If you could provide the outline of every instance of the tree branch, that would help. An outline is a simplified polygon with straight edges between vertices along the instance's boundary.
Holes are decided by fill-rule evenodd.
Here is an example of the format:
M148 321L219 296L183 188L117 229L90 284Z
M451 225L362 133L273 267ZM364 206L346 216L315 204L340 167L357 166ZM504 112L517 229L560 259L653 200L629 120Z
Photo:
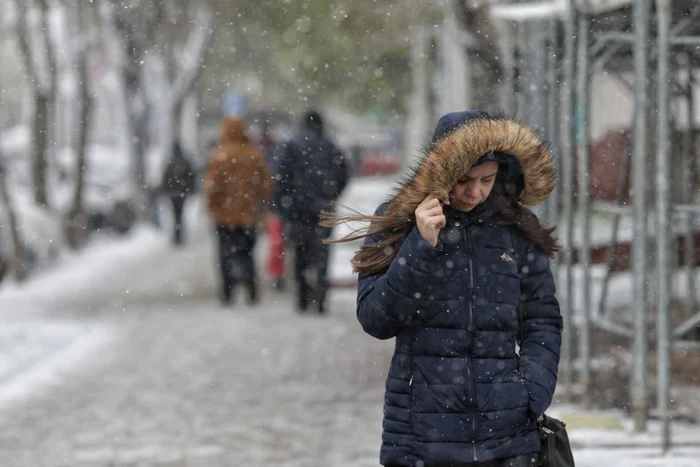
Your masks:
M185 45L178 75L171 89L171 96L173 107L177 108L189 93L196 82L201 70L201 64L207 46L212 36L213 28L213 13L209 8L202 6L199 10L195 21L195 25L190 33L187 41Z
M107 50L110 62L121 72L126 66L126 61L124 48L125 42L120 35L116 25L112 4L107 0L99 0L98 8L104 45Z
M52 50L50 35L49 6L47 0L36 0L38 1L41 13L41 26L42 32L41 36L43 40L44 50L47 69L46 68L46 73L42 74L42 79L46 80L42 84L42 91L47 95L52 92L53 84L55 80L52 75L56 73L56 62L54 54Z
M468 32L475 40L475 44L469 47L470 54L478 59L481 66L485 68L491 75L491 79L496 80L502 79L504 72L501 64L498 59L499 53L497 45L498 32L489 14L490 5L486 2L476 2L468 0L454 0L453 4L455 13L464 30Z
M22 262L21 247L21 242L18 224L13 204L9 194L9 190L7 187L6 173L2 158L0 158L0 199L4 205L7 213L9 226L11 235L13 255L12 261L14 276L18 282L24 280L24 271Z
M34 55L28 39L27 24L26 15L27 17L27 3L22 0L13 0L17 16L16 29L21 58L29 81L33 87L36 93L40 93L41 89L38 68L34 59Z

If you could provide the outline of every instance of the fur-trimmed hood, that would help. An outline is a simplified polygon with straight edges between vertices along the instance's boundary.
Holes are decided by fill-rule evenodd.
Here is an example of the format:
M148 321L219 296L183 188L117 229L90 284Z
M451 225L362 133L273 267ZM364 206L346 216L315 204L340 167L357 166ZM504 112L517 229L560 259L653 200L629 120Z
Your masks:
M510 154L520 163L523 173L524 185L519 201L525 205L537 205L546 199L553 189L554 177L554 168L552 158L548 145L529 127L516 121L504 118L489 118L487 114L480 112L475 118L471 118L437 138L429 146L423 159L397 190L388 205L385 214L391 216L410 216L429 193L435 193L439 199L448 199L450 191L481 157L491 152L498 152ZM436 131L440 131L440 123Z
M535 205L545 200L553 189L554 171L552 157L547 144L540 139L532 129L516 121L504 118L492 118L482 111L466 111L445 115L438 123L432 141L420 163L396 190L395 194L372 215L336 216L331 214L324 217L323 225L331 227L340 223L355 222L370 222L366 230L358 229L342 239L328 241L334 243L369 238L356 253L352 261L356 272L377 273L389 267L407 236L416 224L414 212L418 205L430 194L434 194L441 200L448 200L453 187L482 157L498 161L506 177L496 183L504 183L499 191L514 196L512 205L503 206L496 209L507 209L508 213L498 211L499 216L504 214L523 231L526 237L550 256L561 248L551 234L557 226L544 227L524 205Z

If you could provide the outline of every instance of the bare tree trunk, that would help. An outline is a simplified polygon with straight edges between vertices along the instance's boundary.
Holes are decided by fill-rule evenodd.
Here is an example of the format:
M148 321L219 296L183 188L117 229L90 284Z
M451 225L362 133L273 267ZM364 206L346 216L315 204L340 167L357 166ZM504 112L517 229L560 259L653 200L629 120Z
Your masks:
M92 41L92 17L90 4L79 3L75 6L79 25L82 32L83 38L78 55L80 91L80 106L78 119L79 127L77 142L76 180L74 194L68 220L67 239L69 246L74 249L80 248L85 242L87 234L87 219L84 208L84 197L85 175L88 163L87 154L87 144L89 139L90 119L93 102L90 91L89 58Z
M199 94L195 87L190 93L183 103L180 119L180 124L181 144L186 151L196 157L200 149L198 134L199 136Z
M69 212L69 216L67 234L67 242L70 247L74 249L78 249L84 245L87 233L87 219L84 207L84 198L85 176L88 163L87 154L87 147L90 124L90 116L92 108L92 101L86 81L87 77L85 72L81 70L81 104L79 114L79 129L77 145L76 177L75 188L71 208ZM86 68L84 64L82 68Z
M144 106L144 103L139 104L132 104L130 107L130 118L133 123L132 130L131 149L133 153L133 174L135 183L140 192L144 192L147 186L146 181L146 165L145 163L148 139L147 121L145 108L135 109L135 105ZM142 100L141 92L137 90L131 98L131 100Z
M40 2L43 23L44 45L46 47L45 66L49 68L41 71L37 54L32 48L28 39L29 35L26 22L27 8L26 2L19 0L14 0L17 13L17 36L24 67L28 79L31 84L35 103L33 123L33 131L31 155L33 192L34 200L39 206L48 207L47 182L47 166L46 153L48 145L48 132L51 104L51 94L54 78L52 70L53 62L48 37L48 7L45 1Z
M50 36L51 30L49 17L50 13L49 0L36 0L41 10L41 33L43 48L41 54L45 63L44 75L46 80L45 85L40 88L40 91L46 99L45 116L45 127L43 137L43 141L39 144L43 146L41 154L41 161L36 162L43 164L43 178L45 201L40 205L48 206L47 183L47 168L48 164L47 159L48 155L47 151L50 146L56 147L57 140L56 135L56 109L57 105L56 88L57 74L56 58L51 46L53 42Z
M443 11L444 25L441 31L440 38L441 75L444 82L440 89L441 93L439 100L439 114L443 115L449 112L471 107L473 91L472 87L473 79L473 73L466 47L466 34L457 18L455 1L443 2Z
M33 124L33 135L32 139L34 146L32 165L32 176L34 199L36 203L44 207L48 206L47 183L47 160L46 155L48 143L48 135L50 104L50 98L38 92L35 96L35 104Z
M132 180L135 187L132 202L135 207L142 208L147 204L145 195L146 183L145 159L147 139L147 126L145 100L143 92L143 75L141 71L142 51L143 45L128 37L127 31L121 30L117 27L114 8L109 0L100 0L99 5L102 41L117 75L118 83L115 94L115 100L119 105L117 111L120 117L121 133L123 139L118 148L127 155L131 165Z
M11 234L13 255L11 262L15 280L21 283L25 278L24 269L22 264L21 245L21 241L16 217L13 205L9 195L9 191L6 184L5 171L4 165L0 161L0 198L5 207L8 216L9 226Z
M428 28L423 26L415 26L412 33L413 40L411 44L411 69L413 85L407 122L406 141L402 164L404 168L409 166L413 162L413 158L419 154L422 146L429 140L434 116L431 110L429 91L430 64L428 59L430 39Z
M153 165L161 169L165 163L165 156L172 147L176 138L176 134L179 127L177 123L185 99L193 90L202 71L201 65L212 33L213 14L207 7L201 6L188 37L183 51L183 55L174 81L169 87L169 91L166 96L165 101L157 103L161 113L159 133L160 138L158 155L160 159ZM160 179L160 173L151 173L147 180L153 185L158 185L154 181Z
M468 31L473 42L469 46L468 50L470 61L475 66L471 72L473 79L479 86L474 88L472 107L491 111L498 109L500 90L504 76L504 71L499 57L501 57L498 47L498 32L489 13L490 7L489 2L485 2L469 0L448 0L452 5L457 20L461 24L464 31Z

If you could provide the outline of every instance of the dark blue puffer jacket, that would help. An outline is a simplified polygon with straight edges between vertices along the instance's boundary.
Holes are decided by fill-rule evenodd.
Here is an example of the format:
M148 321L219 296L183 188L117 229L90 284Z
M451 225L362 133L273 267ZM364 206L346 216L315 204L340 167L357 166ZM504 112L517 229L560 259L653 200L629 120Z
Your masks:
M349 178L349 167L344 154L324 135L322 125L317 123L306 129L285 144L280 154L275 199L281 215L285 222L305 222L316 219L324 211L331 209L331 203L338 199L346 186Z
M415 227L406 238L388 270L375 274L361 274L359 280L357 316L365 331L378 339L397 338L386 385L383 436L380 460L383 465L455 466L537 452L540 448L536 420L551 403L556 383L562 323L548 258L521 236L515 243L526 248L518 256L514 248L514 238L520 234L510 227L491 223L483 204L468 214L444 207L448 225L440 231L438 246L434 248L423 239ZM523 343L518 356L516 348L519 304L523 322ZM377 236L367 238L366 243L378 242ZM384 205L376 213L383 214Z

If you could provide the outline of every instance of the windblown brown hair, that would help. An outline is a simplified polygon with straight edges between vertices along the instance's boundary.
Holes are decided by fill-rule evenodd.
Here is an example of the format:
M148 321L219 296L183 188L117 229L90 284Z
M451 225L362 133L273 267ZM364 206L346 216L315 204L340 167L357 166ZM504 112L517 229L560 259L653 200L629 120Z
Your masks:
M341 216L326 213L322 215L321 226L332 227L342 224L361 222L365 224L369 223L369 227L354 229L351 233L340 239L325 239L324 243L331 244L349 242L358 240L377 235L378 241L371 244L363 243L353 257L352 262L354 272L365 273L375 273L387 269L396 256L400 247L410 231L416 225L415 216L395 215L365 215L357 212L353 215Z
M341 216L327 213L322 216L322 225L329 227L351 223L364 223L366 227L354 229L351 233L340 239L326 239L325 243L334 244L354 241L376 236L377 242L368 244L362 244L352 259L353 272L373 274L386 270L394 260L404 240L416 224L414 215L365 215L354 211L354 214ZM513 226L529 241L552 259L562 248L558 240L553 234L557 227L556 223L548 226L542 224L538 218L531 210L519 203L513 197L506 194L502 184L497 182L490 197L496 206L500 215L498 220L490 220L494 223Z
M472 166L480 157L490 152L502 152L510 154L517 159L523 170L524 188L518 199L507 195L498 179L491 196L501 214L501 223L512 225L536 246L551 257L562 248L552 234L557 226L543 226L538 219L525 205L535 205L546 199L553 188L554 169L548 145L530 128L514 120L503 118L477 118L455 129L429 147L420 163L414 168L413 173L404 180L381 214L367 215L354 211L352 215L324 214L321 224L328 227L355 222L370 223L369 227L356 229L341 239L328 239L326 243L350 242L372 236L376 241L370 244L363 244L353 258L352 262L355 272L374 273L383 271L391 264L406 237L416 224L414 210L428 194L433 193L440 199L445 199L454 185Z

